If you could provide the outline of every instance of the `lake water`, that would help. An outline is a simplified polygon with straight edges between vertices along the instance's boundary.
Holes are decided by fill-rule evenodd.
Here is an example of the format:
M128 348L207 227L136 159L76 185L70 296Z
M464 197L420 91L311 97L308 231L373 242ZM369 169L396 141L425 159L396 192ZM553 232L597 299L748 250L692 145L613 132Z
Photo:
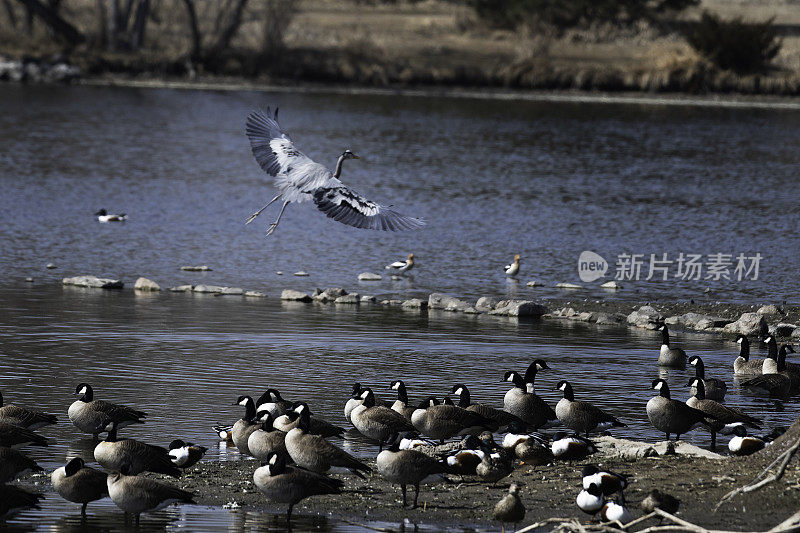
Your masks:
M238 419L242 408L230 405L239 394L259 395L268 387L279 387L287 398L308 400L314 412L344 426L342 408L354 380L371 385L385 398L390 380L404 378L412 398L446 394L454 382L466 382L475 400L501 406L507 385L500 382L505 369L523 370L533 358L545 358L554 369L537 379L537 391L553 404L560 395L553 388L558 379L570 379L579 398L592 400L630 425L617 435L652 440L660 439L643 412L652 378L665 376L677 397L685 398L689 372L657 369L658 333L563 322L543 322L365 306L357 308L282 303L275 298L281 289L338 286L383 297L424 295L435 290L471 298L482 296L559 297L557 289L527 289L524 280L577 281L577 256L591 249L610 259L621 253L762 253L761 278L748 282L625 282L625 290L606 297L645 300L702 298L702 289L711 285L715 299L745 303L796 301L798 199L795 177L800 150L800 113L789 111L554 103L548 104L368 96L196 92L0 85L0 245L0 357L0 387L7 401L57 413L64 422L41 431L56 441L50 448L28 450L47 470L62 465L65 456L87 448L65 415L77 382L94 384L96 396L148 410L148 423L126 431L135 438L165 445L176 436L212 447L208 459L238 460L235 451L218 446L209 426ZM263 238L264 229L277 213L270 211L246 228L243 220L274 194L251 157L242 129L248 110L275 104L299 147L318 160L333 165L337 154L349 147L364 159L346 162L344 180L363 193L430 222L424 231L393 234L354 230L328 220L308 205L290 206L274 236ZM726 379L730 387L726 402L763 417L767 426L786 425L797 415L794 400L778 412L770 401L740 390L730 370L738 345L721 337L678 333L675 342L705 360L708 375ZM165 286L203 282L262 290L272 297L264 299L169 293L141 294L60 287L60 277L88 273L116 277L129 283L142 274ZM152 515L150 526L221 530L270 523L271 514L186 506ZM71 529L77 509L51 493L41 511L26 512L9 524L20 529ZM419 262L412 279L359 285L355 277L413 251ZM112 530L124 529L118 510L108 501L97 506L96 525ZM508 283L499 268L518 252L523 256L522 283ZM90 215L101 207L130 214L126 224L99 224ZM337 532L354 527L331 520L302 518L308 526ZM351 437L343 445L358 456L375 456L375 447ZM208 264L215 270L200 274L179 271L183 264ZM708 434L694 431L686 439L707 446ZM289 274L302 268L312 276L296 279ZM580 297L597 297L601 291L590 287Z

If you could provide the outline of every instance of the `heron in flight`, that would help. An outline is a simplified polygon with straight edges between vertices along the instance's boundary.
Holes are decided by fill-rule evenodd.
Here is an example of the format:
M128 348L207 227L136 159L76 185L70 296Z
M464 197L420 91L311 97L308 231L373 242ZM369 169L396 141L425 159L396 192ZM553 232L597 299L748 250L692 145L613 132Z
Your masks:
M279 192L272 200L248 218L246 224L252 222L260 213L277 200L282 199L283 204L276 221L269 226L266 236L271 235L278 225L285 209L290 202L299 203L312 200L318 209L334 220L358 228L395 231L421 228L425 224L424 220L405 216L393 210L369 200L345 185L338 179L341 175L343 160L359 158L348 149L340 155L333 173L324 166L315 162L296 148L288 134L282 130L278 122L278 109L271 116L269 107L267 112L257 111L250 114L246 121L246 134L249 139L254 157L260 166L266 173L275 178L274 183Z

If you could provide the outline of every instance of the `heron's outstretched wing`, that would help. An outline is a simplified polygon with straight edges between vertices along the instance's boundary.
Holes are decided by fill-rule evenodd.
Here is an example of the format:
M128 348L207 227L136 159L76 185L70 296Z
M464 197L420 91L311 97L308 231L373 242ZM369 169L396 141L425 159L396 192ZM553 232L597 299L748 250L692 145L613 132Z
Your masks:
M331 185L317 188L313 193L313 199L318 209L334 220L357 228L394 231L418 229L425 225L424 220L405 216L365 198L342 184L337 180L332 180Z
M301 202L310 200L314 190L329 183L332 178L332 172L322 165L315 162L296 148L287 133L283 131L277 121L277 108L272 116L268 107L267 112L257 111L250 113L246 121L246 134L250 142L253 155L260 166L266 173L275 178L275 185L280 191L284 201Z

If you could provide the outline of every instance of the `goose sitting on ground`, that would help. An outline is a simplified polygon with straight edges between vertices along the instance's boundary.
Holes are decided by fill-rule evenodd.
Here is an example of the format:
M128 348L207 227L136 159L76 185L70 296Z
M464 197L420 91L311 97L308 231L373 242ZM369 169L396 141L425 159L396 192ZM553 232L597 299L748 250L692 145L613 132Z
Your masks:
M737 337L736 341L740 346L740 350L739 354L735 360L733 365L734 369L734 373L738 376L755 376L760 375L763 364L763 360L750 360L750 344L748 339L745 335L739 334Z
M133 439L118 439L116 422L110 430L106 439L97 444L94 450L94 458L98 463L109 471L120 472L124 469L128 475L135 475L146 471L165 474L175 477L181 477L181 470L173 464L171 456L168 449L158 446L149 444Z
M40 508L38 504L41 499L44 499L44 495L40 493L32 493L22 489L14 485L0 485L0 518L8 518L23 510L33 508L38 509Z
M568 381L562 380L557 384L556 389L563 391L563 398L557 403L555 412L559 420L567 427L578 433L584 433L587 437L589 432L599 428L604 429L608 427L627 427L626 425L597 407L587 402L581 401L575 401L572 386Z
M509 428L509 432L504 436L502 443L503 448L512 452L517 458L525 463L536 465L549 464L553 459L553 455L548 438L540 433L526 433L520 425L513 425Z
M477 413L463 409L454 405L438 404L435 398L430 397L421 402L418 407L412 414L411 421L414 427L422 434L438 440L442 443L446 439L459 435L465 435L479 433L485 430L497 430L497 423Z
M4 446L0 448L0 484L6 483L15 479L29 472L38 472L43 470L35 461L24 454L12 448Z
M334 467L341 467L360 477L364 478L363 472L370 472L369 466L333 444L325 440L322 436L309 433L310 416L308 406L301 402L293 411L299 415L296 427L287 432L285 439L285 443L287 451L292 460L299 466L315 472L322 473L327 471Z
M103 208L94 214L97 218L99 222L103 223L112 222L124 222L128 219L127 214L123 213L119 214L108 214L107 210Z
M410 420L401 414L389 408L376 405L373 392L370 388L365 388L361 395L362 404L354 408L351 414L351 421L355 428L363 435L379 443L379 450L382 450L384 443L388 442L389 438L401 432L407 432L415 429Z
M551 449L554 458L562 460L574 460L581 459L591 454L595 453L597 449L593 442L587 438L581 437L578 435L567 435L566 432L557 432L553 435Z
M94 400L93 395L93 389L88 383L79 383L74 392L80 398L71 404L68 410L69 420L82 432L92 434L94 438L98 438L99 433L108 431L113 423L117 423L117 428L122 428L135 423L144 423L143 419L147 416L145 412L128 407L101 400Z
M401 380L391 381L390 388L397 391L397 398L391 406L391 409L399 413L410 420L413 412L416 408L409 406L409 402L405 383Z
M86 516L86 510L88 503L98 500L108 496L107 473L86 466L83 460L79 458L73 458L64 466L52 471L51 480L53 487L61 497L71 502L82 504L81 512L82 516Z
M377 454L376 467L381 476L391 483L400 484L403 497L402 506L407 507L407 485L413 485L415 490L412 508L417 508L420 485L429 476L446 473L447 469L445 464L423 453L413 449L403 450L399 449L399 440L395 437L390 447Z
M257 413L257 419L261 425L257 430L250 434L248 441L248 448L251 454L257 459L263 462L267 461L269 455L273 452L283 454L288 454L285 443L285 439L286 433L280 430L274 428L272 416L269 411L261 411Z
M515 371L505 372L504 381L513 383L514 387L507 392L504 397L504 410L522 419L529 429L538 429L548 423L549 421L557 419L556 413L546 402L533 392L528 392L528 385L524 379Z
M494 408L484 404L476 403L472 403L470 392L466 385L460 383L452 386L450 393L458 395L459 399L457 406L477 413L487 418L496 422L500 428L505 428L513 424L524 426L524 421L520 418L506 411Z
M742 424L733 429L734 438L733 436L728 443L728 449L733 455L742 456L750 455L764 448L768 442L765 438L747 435L747 430Z
M658 366L663 366L677 368L683 368L686 363L687 357L686 353L683 349L670 347L670 339L667 324L661 324L658 328L662 335L662 344L660 350L658 361Z
M267 457L265 465L255 470L253 474L253 481L257 488L273 502L290 504L287 510L287 521L291 520L293 506L302 500L310 496L330 494L340 494L344 486L343 481L303 469L286 465L286 461L280 453L270 452Z
M520 254L515 254L514 258L512 263L504 266L504 271L507 277L514 277L518 274L520 267Z
M208 450L205 446L198 446L192 443L187 443L180 439L174 439L169 446L169 451L173 464L184 470L192 466L201 460Z
M695 378L688 383L695 390L695 394L686 401L687 405L717 418L707 426L711 434L711 446L712 452L716 447L716 433L729 429L731 424L742 424L754 428L760 428L762 423L761 420L748 415L737 409L725 406L713 400L706 398L703 379Z
M525 518L526 510L519 496L519 488L516 483L512 483L509 487L508 493L495 505L493 512L493 518L501 523L501 533L504 533L504 523L513 523L515 526Z
M2 393L0 393L0 421L6 422L34 430L44 426L57 423L57 417L46 413L25 408L10 404L4 405Z
M410 270L414 267L414 254L408 254L407 259L393 262L385 267L386 270L390 270L398 274L402 274Z
M716 378L706 378L705 373L703 360L698 356L691 356L688 360L689 364L695 367L695 378L702 380L704 385L706 398L712 400L721 401L723 400L727 390L727 386L724 381ZM696 391L694 387L690 391L690 395L694 395Z
M671 433L675 433L677 441L681 435L700 425L708 426L716 421L716 416L712 415L691 407L680 401L671 399L668 384L664 379L654 379L651 384L652 389L659 391L659 395L652 397L646 405L646 410L649 420L654 427L665 434L668 441Z
M12 448L19 448L27 445L38 446L48 446L48 440L44 437L24 427L13 424L0 420L0 446Z
M121 509L127 513L133 513L136 517L137 527L141 513L159 510L173 503L183 503L194 504L192 493L162 482L136 475L128 475L124 464L121 472L114 472L109 474L107 478L108 493L113 502Z
M249 436L262 426L256 419L256 412L255 403L251 396L241 395L233 405L240 405L245 407L245 415L235 423L231 430L231 438L234 444L240 452L245 455L250 455L248 444Z

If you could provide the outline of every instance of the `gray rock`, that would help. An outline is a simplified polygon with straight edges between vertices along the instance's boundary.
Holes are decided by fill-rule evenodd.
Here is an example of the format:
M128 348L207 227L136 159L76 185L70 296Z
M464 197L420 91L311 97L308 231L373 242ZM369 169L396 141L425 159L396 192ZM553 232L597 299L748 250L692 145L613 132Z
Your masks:
M577 311L573 308L569 307L566 307L561 310L560 316L567 318L569 318L578 315Z
M563 283L557 283L555 286L556 288L572 290L582 289L584 287L582 286L577 284L571 283L565 283L561 282Z
M246 297L255 297L262 298L267 296L264 292L252 290L249 290L244 293L245 298Z
M223 287L221 292L220 290L220 294L225 295L236 295L241 296L244 294L244 290L242 288L234 287Z
M101 278L90 275L84 275L75 277L63 278L62 283L64 285L70 285L84 287L107 289L122 289L124 285L123 281L106 278Z
M784 323L780 323L770 327L769 330L770 333L779 337L789 337L794 335L795 330L797 330L798 326L794 324Z
M359 305L361 301L360 295L356 293L350 293L337 297L334 301L335 304L342 304Z
M544 283L534 280L532 280L528 282L525 284L529 287L540 287L544 286Z
M44 81L52 83L54 82L63 83L69 82L79 78L82 76L81 68L61 62L54 65L44 72Z
M212 271L212 269L206 265L201 265L197 266L182 266L179 268L183 271L191 271L195 272L202 271Z
M489 311L494 309L497 305L498 301L496 298L484 296L478 299L475 308L479 310Z
M281 294L281 300L290 301L311 302L312 300L311 296L307 293L291 289L284 289Z
M682 325L682 320L681 316L671 316L664 319L664 323L668 325L669 326Z
M595 322L600 325L618 325L624 323L626 317L623 315L613 314L602 312L596 314Z
M508 316L517 316L538 317L550 312L545 306L534 302L526 300L510 300L499 302L496 308L488 313L491 315Z
M358 275L358 280L361 281L379 281L383 278L382 277L381 275L370 272L364 272Z
M46 268L49 269L54 269L58 268L57 265L56 265L52 263L48 263L47 265L46 263Z
M333 302L339 297L347 295L348 293L345 289L341 288L327 288L321 291L317 289L312 297L315 300L321 303L326 303Z
M194 285L193 292L198 293L222 293L225 288L226 287L220 286L211 285L203 284Z
M581 321L588 322L592 322L596 320L595 317L594 313L590 312L583 312L578 315L578 320Z
M362 295L360 299L361 303L376 303L377 300L375 296L367 295Z
M609 290L617 290L622 289L622 285L613 280L611 280L600 285L601 288Z
M638 310L634 311L629 315L627 317L628 324L635 325L636 327L648 329L655 329L656 327L655 322L661 321L662 317L657 310L650 306L641 306Z
M723 331L727 333L748 335L747 336L757 334L760 330L760 324L763 319L764 321L763 315L752 312L742 314L739 319L724 326Z
M756 312L760 315L766 315L770 316L772 315L776 315L780 313L777 306L771 304L769 305L765 305L759 308Z
M715 327L715 322L711 319L707 318L703 318L694 323L694 329L700 331L707 330L711 329Z
M182 285L178 286L169 288L169 291L174 292L192 292L193 290L193 286L191 285Z
M472 306L468 303L460 299L439 293L433 293L429 295L428 306L431 309L439 309L453 312L462 311Z
M134 290L145 291L160 291L161 289L159 285L155 282L147 278L139 277L136 281L134 285Z
M798 327L798 328L794 330L791 336L792 339L800 339L800 327Z
M294 276L303 277L308 277L309 275L306 271L300 270L302 271L294 272L293 274Z
M404 301L402 304L402 308L412 308L423 309L428 307L428 301L416 298L415 298Z
M404 301L403 300L395 299L387 299L380 301L381 305L394 306L402 306L402 305Z
M469 314L473 315L480 314L488 312L484 310L480 310L474 307L469 307L461 311L465 314Z

